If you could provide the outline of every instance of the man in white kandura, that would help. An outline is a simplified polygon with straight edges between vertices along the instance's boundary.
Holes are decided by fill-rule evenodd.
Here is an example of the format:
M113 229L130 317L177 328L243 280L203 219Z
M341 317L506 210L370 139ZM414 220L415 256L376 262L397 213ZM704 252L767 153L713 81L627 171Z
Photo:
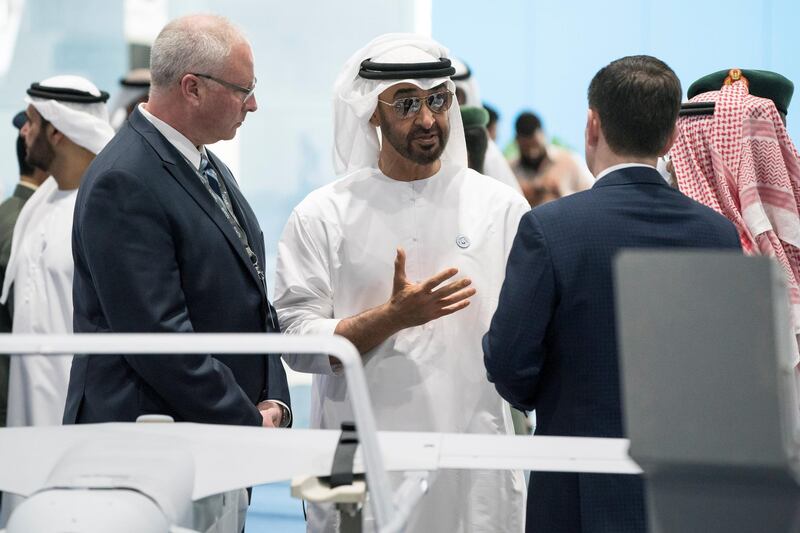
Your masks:
M428 38L404 33L380 36L350 58L335 85L335 169L341 178L311 194L293 210L279 244L275 303L282 328L289 334L339 334L349 339L361 351L379 430L513 434L509 409L488 382L482 360L480 337L488 328L504 276L506 260L521 217L529 209L523 197L510 188L468 169L463 127L450 76L453 72L446 49ZM408 525L408 532L519 532L523 530L524 482L520 471L443 471L438 474ZM315 373L312 395L312 427L338 429L342 421L353 420L344 376L339 374L335 361L285 356L295 370ZM336 514L322 506L310 506L309 531L336 531Z
M27 122L20 131L26 142L28 162L50 174L25 205L14 228L11 253L0 299L3 303L10 299L13 306L13 334L59 334L72 333L72 295L73 265L71 234L75 200L82 175L95 156L115 134L109 124L105 102L109 97L88 80L77 76L57 76L31 85L27 92ZM9 375L8 426L61 425L72 357L11 356Z
M57 76L31 85L27 92L27 121L20 131L26 143L28 163L50 174L23 207L14 227L11 252L0 297L0 303L9 303L13 311L12 334L67 334L73 331L72 285L74 268L71 244L73 212L81 177L95 156L113 136L105 103L109 96L86 79L76 76ZM63 417L72 356L11 355L9 365L7 426L29 426L60 425ZM4 493L0 525L4 524L11 512L23 499L18 496Z

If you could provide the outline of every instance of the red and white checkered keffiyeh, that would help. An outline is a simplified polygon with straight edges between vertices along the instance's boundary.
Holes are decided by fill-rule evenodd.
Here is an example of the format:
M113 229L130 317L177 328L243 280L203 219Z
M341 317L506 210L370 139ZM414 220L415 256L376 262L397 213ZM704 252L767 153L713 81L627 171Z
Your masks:
M716 102L714 114L682 117L678 120L679 135L670 153L679 189L688 196L716 210L734 223L739 233L743 249L746 254L772 256L779 262L786 275L795 334L800 334L800 214L800 158L772 101L750 95L746 81L739 80L716 91L696 95L691 102Z

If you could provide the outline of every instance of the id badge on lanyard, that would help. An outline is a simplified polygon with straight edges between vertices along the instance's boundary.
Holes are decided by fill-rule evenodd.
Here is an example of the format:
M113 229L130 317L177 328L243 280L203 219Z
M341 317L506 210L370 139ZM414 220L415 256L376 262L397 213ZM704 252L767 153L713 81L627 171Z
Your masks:
M267 297L267 287L265 275L259 263L257 256L250 246L246 233L235 215L230 198L220 172L213 163L209 160L215 171L220 178L219 180L222 196L217 195L211 188L206 177L199 172L197 173L203 183L214 201L221 210L226 218L233 228L254 268L261 283L264 293L264 301L269 319L271 325L275 331L279 331L278 322Z

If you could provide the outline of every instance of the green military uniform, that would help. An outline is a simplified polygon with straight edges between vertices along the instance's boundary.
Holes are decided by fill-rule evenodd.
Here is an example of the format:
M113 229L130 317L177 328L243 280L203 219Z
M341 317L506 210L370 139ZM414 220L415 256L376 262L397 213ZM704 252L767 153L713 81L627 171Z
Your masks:
M11 251L13 228L25 202L34 194L34 189L21 184L16 186L14 193L0 205L0 288L2 286ZM1 354L0 359L0 427L5 427L8 399L9 355ZM0 333L10 333L12 328L10 307L11 301L8 306L0 305Z

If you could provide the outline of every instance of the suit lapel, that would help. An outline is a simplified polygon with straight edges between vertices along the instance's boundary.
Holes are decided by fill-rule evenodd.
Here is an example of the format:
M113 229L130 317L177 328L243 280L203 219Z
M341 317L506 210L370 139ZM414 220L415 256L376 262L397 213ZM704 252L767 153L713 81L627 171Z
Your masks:
M181 186L215 224L226 238L235 253L240 259L253 278L263 295L265 289L231 224L217 205L193 168L183 157L140 112L137 108L129 119L132 127L143 136L154 149L162 160L165 169ZM215 165L219 168L226 168L218 160L214 158ZM229 185L231 179L226 179L226 185L230 191L237 188ZM249 242L252 242L249 231L245 225Z
M210 160L219 173L229 194L230 199L236 216L246 233L250 244L254 251L261 252L260 247L256 248L257 237L261 237L257 222L255 216L242 194L235 179L228 168L214 153L207 149L206 151ZM263 257L259 256L259 261L263 261Z

